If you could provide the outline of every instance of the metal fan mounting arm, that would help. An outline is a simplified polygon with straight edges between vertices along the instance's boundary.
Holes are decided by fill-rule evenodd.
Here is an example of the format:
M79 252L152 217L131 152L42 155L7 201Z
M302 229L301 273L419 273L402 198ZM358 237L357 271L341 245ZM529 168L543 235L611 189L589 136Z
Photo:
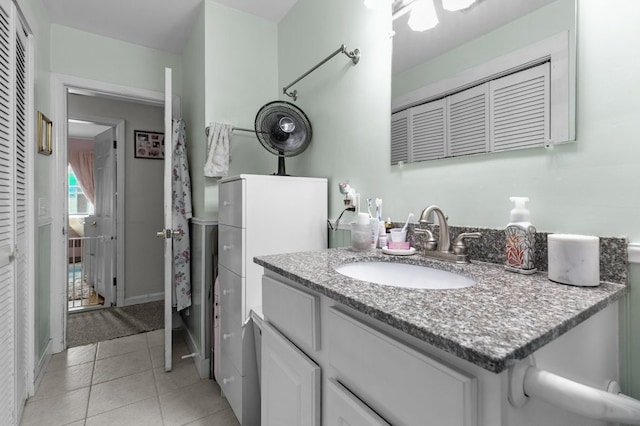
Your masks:
M293 90L292 92L288 92L288 89L300 81L335 56L340 53L344 54L351 59L354 65L358 63L360 58L360 52L357 48L350 52L347 50L346 45L342 44L339 48L324 59L308 71L287 86L283 88L283 94L293 98L294 101L297 100L297 90Z

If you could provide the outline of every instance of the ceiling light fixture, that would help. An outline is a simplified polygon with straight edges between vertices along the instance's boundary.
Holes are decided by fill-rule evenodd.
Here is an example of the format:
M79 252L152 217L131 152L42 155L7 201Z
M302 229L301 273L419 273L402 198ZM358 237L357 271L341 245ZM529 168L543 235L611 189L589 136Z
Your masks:
M416 0L411 6L411 11L408 23L409 27L414 31L424 31L435 27L439 22L433 0Z
M442 0L442 5L445 10L452 11L457 11L469 8L470 6L474 4L476 0Z

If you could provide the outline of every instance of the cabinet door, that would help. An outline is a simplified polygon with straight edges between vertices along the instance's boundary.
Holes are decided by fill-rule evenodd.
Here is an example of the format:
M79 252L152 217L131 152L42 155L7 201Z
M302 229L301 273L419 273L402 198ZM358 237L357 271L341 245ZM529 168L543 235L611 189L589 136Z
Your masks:
M329 426L390 426L387 422L380 417L347 389L334 379L330 378L328 383L327 396L327 417L324 422Z
M263 322L262 332L262 387L261 391L262 421L262 426L320 426L320 382L321 378L320 367L310 359L267 322Z

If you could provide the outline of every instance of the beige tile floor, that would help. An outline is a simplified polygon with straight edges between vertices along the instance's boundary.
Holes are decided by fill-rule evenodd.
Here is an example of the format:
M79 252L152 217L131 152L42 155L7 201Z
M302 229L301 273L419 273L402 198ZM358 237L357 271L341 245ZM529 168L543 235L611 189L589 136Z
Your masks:
M173 333L173 370L167 374L164 370L164 330L150 332L73 348L52 357L36 394L27 401L20 425L68 425L72 426L121 425L192 425L233 426L239 425L227 401L221 394L219 386L212 380L199 378L192 359L181 359L189 351L181 333Z

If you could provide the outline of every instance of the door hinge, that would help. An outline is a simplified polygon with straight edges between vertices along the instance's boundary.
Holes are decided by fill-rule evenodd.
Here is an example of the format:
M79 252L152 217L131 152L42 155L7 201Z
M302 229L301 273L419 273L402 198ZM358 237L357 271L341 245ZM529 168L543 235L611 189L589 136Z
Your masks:
M117 140L114 140L113 143L113 149L117 149Z
M116 282L117 278L115 277L113 277L113 286L116 286Z

